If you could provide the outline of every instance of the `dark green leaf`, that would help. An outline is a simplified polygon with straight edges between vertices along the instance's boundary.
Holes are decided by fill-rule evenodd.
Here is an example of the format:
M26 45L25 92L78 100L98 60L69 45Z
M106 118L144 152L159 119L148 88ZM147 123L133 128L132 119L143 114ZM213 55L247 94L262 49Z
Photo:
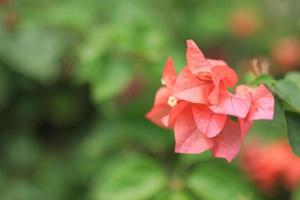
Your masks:
M294 191L293 191L291 200L299 200L300 198L300 187L299 187Z
M192 172L187 182L188 186L199 198L207 200L234 200L249 199L253 199L257 200L262 199L257 193L252 185L247 182L241 175L238 171L229 166L222 165L220 164L207 164L197 168Z
M187 193L183 192L166 192L161 194L156 198L153 200L191 200L194 199L190 197Z
M46 200L50 200L53 198L49 198L49 195L42 191L38 188L33 183L27 182L24 180L13 180L15 181L7 182L6 181L5 187L0 189L1 195L1 199L10 200L35 200L39 200L41 199Z
M1 45L0 50L0 56L3 56L6 62L9 63L12 69L19 73L42 82L49 82L58 77L61 69L59 64L65 45L64 35L59 32L47 30L39 28L29 27L23 27L21 31L19 31L17 35L10 35L6 34L3 38L5 45Z
M6 104L11 97L13 92L12 84L11 82L11 78L7 72L2 68L1 63L0 66L0 109Z
M288 136L289 142L294 152L299 156L300 156L300 115L295 113L290 112L286 112L286 118L287 124Z
M296 112L300 112L300 90L295 83L292 82L284 79L279 81L275 84L275 88L277 93L279 97L285 101L292 107L293 107Z
M92 97L94 98L95 102L100 102L108 99L114 97L122 92L128 85L132 77L132 75L130 67L125 63L120 62L122 61L113 61L115 62L107 63L107 65L103 70L101 75L99 75L98 80L92 84Z
M258 85L263 83L263 84L267 85L276 83L276 80L271 76L267 74L262 74L264 75L261 75L251 82L251 85L257 86Z
M162 189L166 186L166 178L162 170L156 162L143 156L133 155L125 156L115 159L110 163L105 168L97 179L91 194L92 199L97 200L142 200L147 199L154 196Z
M296 72L292 71L294 72L290 72L285 75L285 79L290 81L293 82L300 90L300 72Z

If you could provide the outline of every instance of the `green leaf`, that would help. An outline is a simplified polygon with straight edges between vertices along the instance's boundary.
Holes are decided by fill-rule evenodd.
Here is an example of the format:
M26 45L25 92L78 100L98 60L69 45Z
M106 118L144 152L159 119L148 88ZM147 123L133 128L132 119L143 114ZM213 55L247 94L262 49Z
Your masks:
M113 153L116 149L115 147L121 146L125 147L131 144L135 144L135 149L141 148L155 154L161 154L162 152L169 151L173 148L172 134L167 133L167 131L163 129L157 127L151 124L144 119L140 120L136 119L137 120L123 121L105 121L95 120L92 125L81 145L79 149L80 153L80 157L89 160L100 160L105 155ZM93 167L93 165L88 165L89 168ZM143 134L141 134L141 130L143 130ZM119 149L116 150L119 152Z
M6 139L2 138L3 140L1 145L3 149L4 155L2 158L4 162L2 163L9 169L13 169L15 168L20 170L24 170L29 169L36 165L41 157L41 152L42 154L41 148L37 141L36 140L32 135L31 130L13 129L9 132L9 136Z
M11 79L10 74L8 74L2 67L0 63L0 109L4 107L9 101L12 96L12 95L14 91L12 87Z
M0 46L0 54L10 66L13 70L17 72L41 82L46 82L53 81L53 79L57 78L60 72L60 59L64 50L65 44L64 36L59 32L52 30L46 30L38 28L30 27L24 27L15 35L10 35L6 33L3 34L3 37L0 42L5 44Z
M241 175L239 172L230 166L221 165L220 163L216 164L207 164L197 168L193 171L188 179L187 184L188 188L192 190L199 198L207 200L231 200L254 199L258 200L262 199L257 193L252 185L247 182Z
M295 71L291 72L290 72L285 75L285 79L290 81L293 82L300 90L300 73L298 72L293 72Z
M166 186L166 178L162 170L158 164L154 161L144 156L132 155L128 156L123 156L118 158L114 158L104 169L100 175L97 179L91 194L91 199L96 200L142 200L147 199L154 196L162 189Z
M92 96L95 102L100 102L108 99L114 97L122 92L128 85L132 77L130 66L126 65L127 64L120 61L112 61L114 62L107 63L107 65L103 68L102 73L97 80L93 83L92 84Z
M63 199L63 197L67 194L70 189L71 185L71 181L75 180L74 179L73 174L72 167L69 163L55 155L49 155L48 153L47 157L44 157L37 165L38 170L35 172L35 176L34 180L40 190L43 191L48 194L51 199Z
M295 83L285 79L278 81L275 85L275 89L279 97L282 99L292 107L296 112L300 112L300 90Z
M79 1L80 2L67 0L65 1L59 1L55 4L52 4L45 9L41 10L39 14L39 17L41 17L44 23L45 23L56 26L62 26L76 28L82 30L89 27L89 26L95 18L96 10L98 5L97 1L89 0L87 0L83 2Z
M254 74L250 72L246 72L243 77L243 78L247 84L250 84L255 81L256 78Z
M95 103L98 103L107 100L116 96L120 94L129 84L133 77L134 73L132 73L132 64L127 60L127 56L123 56L120 52L119 49L112 45L112 35L113 30L108 25L102 29L96 29L92 31L82 47L81 46L79 54L80 58L80 63L79 67L76 72L76 76L77 80L90 83L92 89L91 92L92 97Z
M300 198L300 188L298 185L298 188L292 193L292 197L291 200L299 200Z
M295 113L290 112L286 112L286 118L287 124L288 136L289 142L294 152L299 156L300 156L300 115Z
M178 156L179 160L179 161L183 166L190 167L199 164L199 163L209 161L213 159L211 153L212 152L207 151L200 154L181 154Z
M183 192L167 192L165 193L159 194L157 198L153 199L156 200L191 200L194 198L192 198L187 194L189 193Z
M106 52L111 48L111 44L110 46L112 28L108 26L105 26L100 29L96 28L90 31L86 38L86 39L79 49L79 55L82 68L81 70L80 68L80 72L91 68L91 64L92 65L98 61L103 55ZM83 75L79 74L77 74L81 76Z
M16 180L8 182L9 181L6 182L5 187L0 189L1 197L1 199L10 200L23 200L28 199L33 200L37 200L41 199L46 200L54 199L49 197L49 194L46 193L41 190L35 185L29 181L21 180L16 179Z
M268 85L276 83L276 81L272 76L265 74L261 75L258 77L254 79L256 80L251 81L251 83L249 84L256 86L263 83L263 84Z

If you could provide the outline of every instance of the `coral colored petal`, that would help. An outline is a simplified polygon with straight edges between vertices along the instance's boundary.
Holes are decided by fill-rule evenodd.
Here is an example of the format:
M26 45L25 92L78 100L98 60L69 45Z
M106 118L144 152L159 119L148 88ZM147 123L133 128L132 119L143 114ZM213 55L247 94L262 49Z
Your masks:
M174 96L175 96L180 99L188 101L194 103L201 103L205 104L207 103L207 99L210 93L213 88L213 83L209 82L205 82L200 80L194 75L191 73L187 67L185 67L178 76L175 84L173 90Z
M251 112L250 111L249 118L251 120L255 120L264 119L269 120L273 119L274 111L274 98L271 92L262 84L261 84L252 92L253 100Z
M193 111L195 122L198 128L205 136L210 138L213 137L214 137L219 134L222 130L226 122L227 116L225 115L213 113L207 106L193 106Z
M209 71L211 66L209 62L208 62L203 54L197 45L193 40L187 40L187 50L186 54L187 64L190 70L193 74L197 74L201 72L205 72Z
M223 83L222 82L220 83L214 87L208 98L209 103L213 105L217 105L219 102L221 96L223 92L223 90L227 90L226 89Z
M163 74L162 78L165 84L168 88L172 88L176 80L177 74L176 75L176 70L175 70L172 57L168 57L167 61L165 65L165 67L163 71Z
M229 119L228 119L225 126L223 130L215 139L215 145L212 149L214 157L222 158L226 159L229 162L231 162L233 158L237 155L240 149L242 142L242 138L240 130L238 124Z
M168 100L168 99L172 94L172 90L169 89L165 87L161 87L157 92L155 96L154 105L163 105L167 104Z
M232 87L237 83L238 79L237 75L234 70L227 66L223 66L219 65L212 68L212 76L215 82L217 83L221 81L225 84L226 87Z
M165 115L160 119L162 120L160 120L163 126L166 127L171 128L169 125L169 114Z
M211 110L216 113L230 115L242 118L245 118L249 111L251 104L251 96L250 94L246 95L235 94L235 95L232 94L227 91L223 90L220 99L219 104L217 105L210 106Z
M193 117L192 109L188 108L183 112L179 115L174 125L174 127L176 146L175 151L178 153L189 153L193 154L197 153L201 153L209 149L213 146L211 139L206 138L199 130L196 126Z
M245 85L240 85L236 88L235 92L236 90L236 93L243 95L247 94L251 94L253 91L253 89Z
M154 105L150 112L148 112L145 117L155 124L162 127L166 127L162 121L162 119L166 117L172 109L167 103L169 97L172 93L171 90L165 87L161 87L156 94L155 99Z
M239 118L238 120L240 125L241 132L243 137L245 137L248 132L250 129L253 123L254 122L250 120L246 118L246 119Z
M166 128L169 126L165 126L164 122L163 124L163 119L168 116L169 113L171 109L172 108L166 105L161 105L159 106L154 106L151 111L146 114L146 118L152 122L153 123L161 127Z
M179 115L188 105L188 103L184 101L179 103L174 107L173 107L169 114L168 119L168 121L167 126L172 127L173 127L175 121Z

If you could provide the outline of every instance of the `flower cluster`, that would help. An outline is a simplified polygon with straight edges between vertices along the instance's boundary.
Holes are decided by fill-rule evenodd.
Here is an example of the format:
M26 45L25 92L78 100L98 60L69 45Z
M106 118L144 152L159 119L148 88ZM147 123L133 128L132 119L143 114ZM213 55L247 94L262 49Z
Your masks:
M215 157L225 158L229 162L234 158L239 151L243 139L254 120L265 119L272 119L274 110L274 98L267 88L263 84L254 89L243 85L238 86L234 94L228 91L228 89L234 87L238 80L236 73L222 60L207 59L203 54L194 41L188 39L186 57L188 62L179 74L176 73L172 58L169 57L163 70L162 81L163 86L157 92L152 110L147 114L147 118L159 126L174 129L175 141L176 145L175 150L178 153L200 153L210 149ZM234 116L237 120L231 120Z
M253 142L247 145L243 154L242 155L242 167L264 192L270 193L275 190L276 190L278 186L284 186L285 188L290 190L295 189L296 186L300 184L300 159L294 155L289 145L286 141L280 140L264 146L259 142Z

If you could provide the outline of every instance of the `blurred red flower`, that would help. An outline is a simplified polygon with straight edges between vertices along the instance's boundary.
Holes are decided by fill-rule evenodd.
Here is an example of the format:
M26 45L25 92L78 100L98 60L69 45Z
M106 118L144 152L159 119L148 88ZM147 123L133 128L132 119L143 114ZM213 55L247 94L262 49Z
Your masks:
M254 10L243 8L239 8L235 10L234 11L230 17L230 27L232 34L238 37L243 38L247 38L253 35L258 32L261 26L261 24L259 16Z
M300 43L299 39L294 38L290 37L292 38L285 38L281 39L274 44L272 51L272 56L274 60L281 68L285 70L285 71L294 69L300 65Z
M294 155L288 143L284 140L280 140L267 145L263 145L259 142L252 142L247 145L243 154L242 155L242 167L264 192L270 193L274 190L279 186L283 186L287 189L291 190L295 188L300 182L300 159Z

